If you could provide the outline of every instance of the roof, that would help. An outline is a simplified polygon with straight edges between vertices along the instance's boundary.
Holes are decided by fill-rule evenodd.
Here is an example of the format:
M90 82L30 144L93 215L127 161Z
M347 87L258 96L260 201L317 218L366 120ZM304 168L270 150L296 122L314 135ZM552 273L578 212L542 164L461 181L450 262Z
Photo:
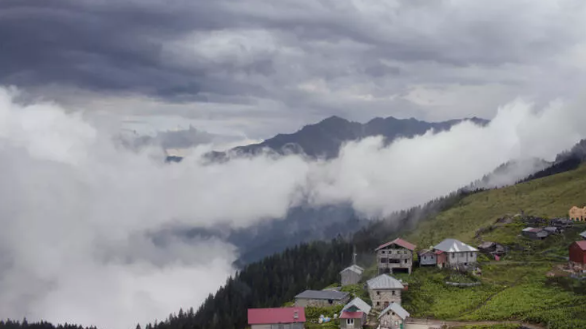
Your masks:
M580 247L581 250L586 251L586 240L582 240L584 241L579 241L573 242L576 244Z
M433 251L428 249L422 249L424 250L420 250L418 254L421 255L432 253L433 255Z
M398 304L394 302L392 302L387 308L380 313L379 318L380 319L383 315L389 311L393 311L396 314L402 319L405 320L410 314L403 308Z
M363 317L364 313L362 312L342 312L340 319L358 319Z
M496 244L493 242L488 241L483 243L478 246L479 249L486 249L494 247Z
M521 231L526 232L531 232L536 233L542 231L542 229L538 228L537 228L528 227L524 229Z
M344 272L348 270L352 271L358 274L362 274L364 270L364 269L356 265L351 265L340 272L340 273Z
M294 297L297 299L315 299L340 300L348 296L350 294L347 292L342 292L330 290L324 290L320 291L312 290L307 290Z
M303 307L290 307L286 308L280 308L248 309L248 325L257 324L265 324L288 323L302 323L306 322L305 312ZM294 318L296 311L298 315L297 319Z
M367 284L370 289L403 289L404 287L402 283L398 280L386 274L382 274L380 275L367 281Z
M586 231L585 231L581 233L580 232L580 236L585 237L586 239Z
M374 250L376 251L386 247L390 245L394 244L398 245L402 247L413 251L415 248L417 246L400 238L398 238L394 240L381 245Z
M469 252L478 251L477 249L456 239L446 239L434 247L434 249L439 250L446 252Z
M371 310L371 306L361 299L357 297L351 301L343 307L342 312L343 312L354 307L367 314L369 314Z

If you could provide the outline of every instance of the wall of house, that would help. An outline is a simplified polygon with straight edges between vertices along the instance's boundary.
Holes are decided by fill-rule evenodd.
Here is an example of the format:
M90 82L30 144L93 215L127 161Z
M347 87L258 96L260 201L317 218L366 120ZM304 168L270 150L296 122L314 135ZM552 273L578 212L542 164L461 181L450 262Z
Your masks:
M401 289L393 289L377 290L373 290L369 289L369 295L372 302L372 307L379 311L385 309L388 305L385 306L385 302L389 303L394 302L401 304Z
M365 323L365 319L354 319L354 324L349 324L347 323L347 319L340 319L340 328L345 329L353 329L362 328Z
M377 260L379 271L379 273L383 273L385 269L389 269L390 274L394 268L399 268L408 269L408 272L411 273L413 257L413 252L405 248L394 246L393 247L389 246L389 247L381 249L377 251Z
M576 221L585 221L586 219L586 207L584 208L572 207L569 212L569 218Z
M419 260L419 262L420 266L425 265L436 265L437 263L437 258L435 254L431 253L428 253L430 254L420 255Z
M471 265L476 263L477 261L477 252L456 252L452 253L447 253L447 261L448 265L452 266L459 265L464 265L466 264Z
M270 324L264 324L262 325L251 325L251 329L272 329Z
M403 320L393 312L388 312L380 316L379 322L380 320L380 328L383 329L399 329L401 324L403 323Z
M347 270L341 273L341 282L342 286L344 286L358 283L361 279L361 275L355 272L350 270Z
M341 300L332 300L332 303L330 303L330 300L322 299L303 299L297 298L295 301L295 306L298 307L327 307L337 305L344 305L348 303L349 301L349 296Z
M576 263L582 264L586 264L586 252L584 252L576 243L572 243L569 249L569 260Z

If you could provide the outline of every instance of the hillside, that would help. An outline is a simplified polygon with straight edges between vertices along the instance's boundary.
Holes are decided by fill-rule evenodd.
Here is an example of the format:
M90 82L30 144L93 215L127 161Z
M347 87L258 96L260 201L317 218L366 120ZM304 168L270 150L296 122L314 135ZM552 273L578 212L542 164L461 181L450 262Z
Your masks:
M428 246L438 242L445 238L450 237L466 241L472 241L476 232L479 228L488 226L501 216L518 214L522 211L526 214L543 217L564 217L572 206L586 204L586 164L575 170L511 186L468 195L450 208L440 213L432 219L421 221L416 228L407 234L406 238L420 246Z

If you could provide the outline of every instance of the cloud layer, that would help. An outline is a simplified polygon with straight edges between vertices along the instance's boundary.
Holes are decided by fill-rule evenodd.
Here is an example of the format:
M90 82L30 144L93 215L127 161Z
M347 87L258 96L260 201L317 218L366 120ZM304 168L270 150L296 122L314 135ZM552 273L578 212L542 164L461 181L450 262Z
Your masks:
M49 9L43 0L5 0L0 3L0 36L6 49L0 55L0 83L17 85L37 94L88 105L89 96L101 103L116 103L108 111L136 115L175 115L205 122L211 120L238 130L253 138L263 138L281 132L288 132L302 125L333 114L363 122L377 116L414 117L437 120L470 116L493 117L496 109L518 95L531 97L541 105L556 97L573 97L585 83L586 55L586 4L580 0L531 1L527 0L497 0L482 4L461 0L424 1L396 0L382 2L374 0L288 0L267 4L260 0L176 1L171 4L161 0L56 0ZM106 110L100 103L93 110Z
M288 208L306 199L315 205L350 202L356 210L368 216L378 216L413 206L448 193L477 179L508 160L536 157L552 160L556 154L586 136L584 102L567 104L557 103L539 110L525 102L516 101L499 109L498 114L486 128L468 122L460 124L449 131L397 141L385 148L378 137L344 145L339 158L326 162L311 162L297 156L239 158L220 164L204 165L198 157L208 150L201 146L194 149L192 156L178 164L166 165L160 150L150 149L135 153L116 146L108 133L73 111L66 111L55 103L23 103L18 101L18 91L0 88L0 270L0 316L95 324L105 328L129 328L136 323L160 319L181 307L196 307L232 273L231 263L238 253L233 247L215 239L174 240L156 240L154 232L177 226L206 227L221 224L240 228L285 215Z

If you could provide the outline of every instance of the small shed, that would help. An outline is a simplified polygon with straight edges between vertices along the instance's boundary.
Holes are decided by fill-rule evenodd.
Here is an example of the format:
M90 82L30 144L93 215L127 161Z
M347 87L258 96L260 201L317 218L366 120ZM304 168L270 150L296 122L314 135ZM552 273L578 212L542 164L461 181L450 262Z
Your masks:
M585 231L581 233L580 234L581 238L584 240L586 240L586 231Z
M563 230L560 228L553 226L549 226L542 229L545 231L549 234L551 235L556 234L561 234Z
M341 278L341 286L345 286L353 284L357 284L362 278L362 274L364 271L364 269L356 265L353 265L346 268L340 272Z
M573 270L582 272L586 271L586 239L581 241L577 241L571 244L569 248L569 265Z
M437 264L437 257L435 253L431 250L427 249L423 249L418 253L419 261L419 265L422 266L436 266Z
M379 316L380 329L403 329L405 320L411 315L399 304L395 303L391 303L388 307L381 312Z
M545 231L540 228L538 228L528 227L522 230L522 235L530 239L537 240L541 240L546 239L548 235L547 231Z
M344 329L348 329L361 328L366 324L366 314L363 312L353 312L345 311L341 313L340 320L340 328Z

